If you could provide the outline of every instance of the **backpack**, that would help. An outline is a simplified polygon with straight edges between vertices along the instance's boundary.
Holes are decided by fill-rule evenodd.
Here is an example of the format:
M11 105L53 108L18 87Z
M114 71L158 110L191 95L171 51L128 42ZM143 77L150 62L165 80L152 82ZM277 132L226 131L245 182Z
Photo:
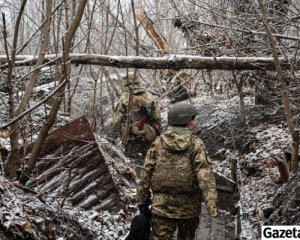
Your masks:
M187 149L183 151L171 151L167 149L164 149L160 143L160 139L155 143L156 157L156 165L151 178L151 188L154 192L175 194L188 193L186 194L198 192L198 184L196 176L194 172L193 166L192 153L191 148L192 150L193 144Z

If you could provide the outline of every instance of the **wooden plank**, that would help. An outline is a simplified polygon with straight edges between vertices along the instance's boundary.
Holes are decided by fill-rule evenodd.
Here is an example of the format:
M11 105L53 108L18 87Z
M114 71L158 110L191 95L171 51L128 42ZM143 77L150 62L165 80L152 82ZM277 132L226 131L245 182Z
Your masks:
M226 227L225 223L225 219L222 217L218 218L212 218L211 235L211 239L214 240L224 240L225 238Z
M201 216L200 219L200 223L199 227L197 231L196 238L198 240L211 240L211 218L207 216Z
M226 226L225 238L223 239L228 240L237 239L236 236L237 226L231 224L233 223L237 224L236 221L236 217L234 215L230 215L225 218Z
M219 173L215 172L214 173L216 179L217 189L224 190L222 191L227 191L233 193L235 189L236 185L236 183L232 180L226 177Z
M206 207L202 204L202 211L200 217L200 221L198 229L196 235L196 240L210 240L211 232L211 217L208 215Z
M202 212L200 216L200 222L196 235L196 239L199 240L222 240L226 239L226 229L225 218L222 217L218 218L212 218L208 215L206 207L202 204Z

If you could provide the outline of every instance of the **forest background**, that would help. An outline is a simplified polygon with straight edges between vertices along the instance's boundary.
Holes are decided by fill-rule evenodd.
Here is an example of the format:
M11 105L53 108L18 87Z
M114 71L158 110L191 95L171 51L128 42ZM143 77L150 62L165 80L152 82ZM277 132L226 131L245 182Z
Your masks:
M88 119L95 134L100 136L108 133L109 125L115 105L123 91L122 80L128 73L128 69L136 69L136 76L160 103L163 112L173 103L184 100L190 100L198 95L207 95L212 98L225 97L229 99L238 96L240 108L239 114L243 127L247 127L248 120L245 98L253 97L256 103L282 110L286 126L291 138L290 150L291 154L290 171L296 173L298 169L299 134L299 82L300 12L298 0L260 0L256 1L242 0L211 0L126 1L119 0L109 1L83 0L11 1L1 0L0 7L2 14L1 23L0 68L1 138L9 139L9 144L4 146L9 152L5 163L1 164L2 175L12 180L18 178L21 184L25 185L35 166L45 140L52 129L80 116L85 115ZM32 141L36 141L27 160L21 151Z

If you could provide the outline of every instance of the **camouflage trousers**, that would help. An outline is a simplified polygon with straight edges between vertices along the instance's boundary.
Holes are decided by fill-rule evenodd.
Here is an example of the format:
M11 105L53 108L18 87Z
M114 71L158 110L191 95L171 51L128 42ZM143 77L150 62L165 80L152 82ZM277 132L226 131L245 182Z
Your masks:
M153 214L152 217L152 222L153 240L172 240L174 234L177 228L177 240L194 240L195 238L195 233L198 227L199 223L199 217L197 217L189 219L172 219L158 216Z
M127 146L125 148L124 155L125 153L126 157L131 158L135 164L136 166L137 173L139 174L144 164L144 159L151 145L151 143L141 138L138 138L133 140L133 139L129 141Z

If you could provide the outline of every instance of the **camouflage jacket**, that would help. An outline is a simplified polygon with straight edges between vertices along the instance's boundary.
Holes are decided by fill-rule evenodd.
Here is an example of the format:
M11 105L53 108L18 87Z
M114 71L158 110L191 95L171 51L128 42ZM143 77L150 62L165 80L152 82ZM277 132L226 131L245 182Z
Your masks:
M164 134L155 140L147 154L137 189L137 200L139 204L150 202L152 190L152 210L154 214L165 217L179 219L186 219L198 216L200 211L202 197L203 197L210 215L217 216L216 200L217 202L216 183L215 178L211 168L211 161L205 149L204 143L198 138L192 135L191 131L186 128L173 127L169 127Z
M140 119L139 113L140 111L140 105L144 105L147 109L151 115L155 122L159 130L161 127L161 117L159 108L157 104L154 100L154 98L151 93L150 93L143 88L139 87L134 89L134 94L132 106L132 113L130 117L130 125L139 121ZM112 125L112 126L115 131L119 130L123 128L123 125L126 121L130 93L129 92L125 92L121 97L116 106L113 118Z

